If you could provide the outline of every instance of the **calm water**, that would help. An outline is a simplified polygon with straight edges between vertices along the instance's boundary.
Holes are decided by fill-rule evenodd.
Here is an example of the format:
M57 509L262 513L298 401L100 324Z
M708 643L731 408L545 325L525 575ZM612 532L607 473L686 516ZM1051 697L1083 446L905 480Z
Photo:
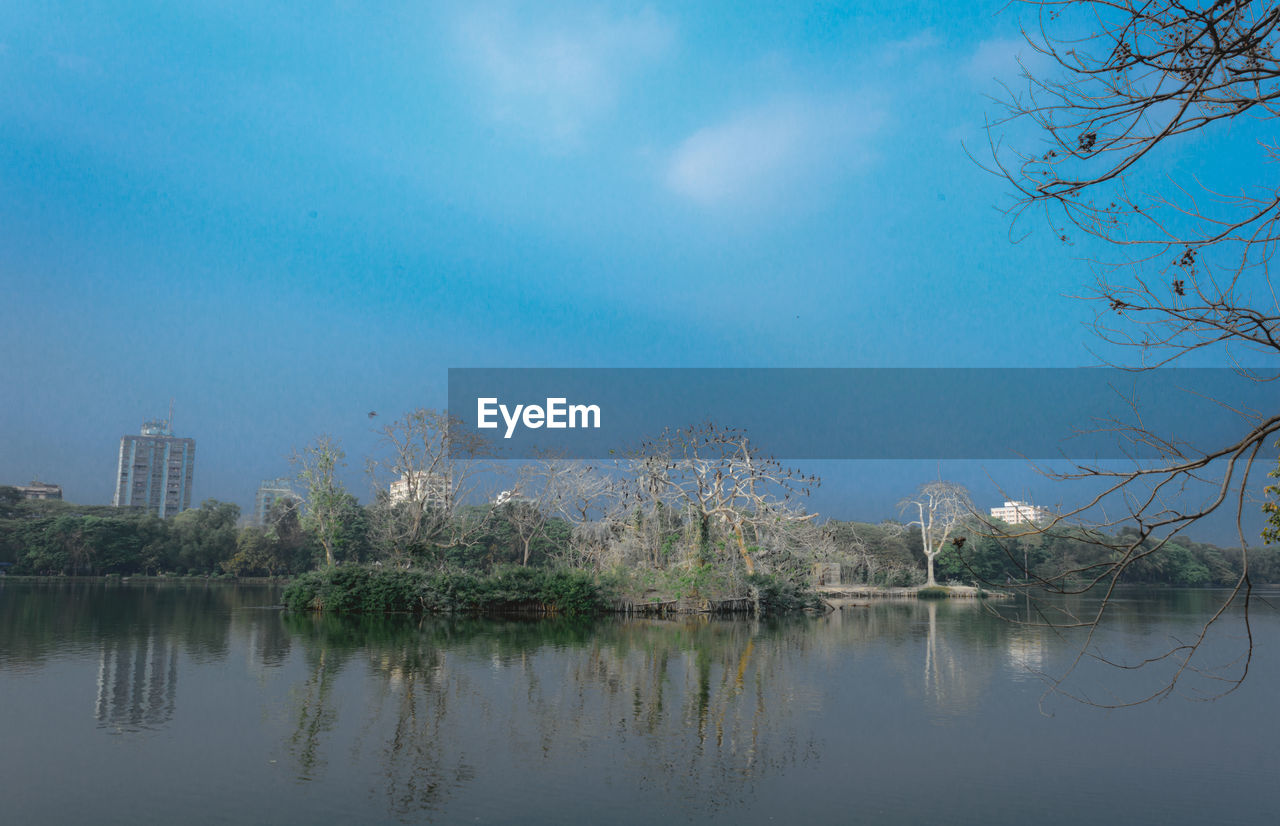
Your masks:
M944 823L1278 823L1280 595L1271 592L1251 610L1254 656L1242 688L1212 703L1187 698L1222 685L1193 674L1175 697L1125 710L1104 710L1049 695L1038 672L1062 673L1081 640L1008 622L971 603L886 603L778 622L684 620L571 622L299 616L273 608L279 592L268 587L162 584L0 583L0 803L6 823L327 823L348 822L531 823L795 822ZM1112 657L1148 656L1192 635L1221 592L1127 593L1099 650ZM1169 672L1121 671L1086 662L1068 685L1099 703L1130 699L1158 687ZM1239 612L1209 639L1206 664L1229 664L1245 649ZM1011 618L1025 606L1001 608Z

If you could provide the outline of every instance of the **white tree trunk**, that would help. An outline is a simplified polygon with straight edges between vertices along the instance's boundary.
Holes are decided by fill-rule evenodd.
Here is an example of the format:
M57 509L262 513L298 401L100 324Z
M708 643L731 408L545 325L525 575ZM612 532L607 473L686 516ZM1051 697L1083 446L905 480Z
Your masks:
M936 585L934 570L934 558L936 551L932 550L929 533L930 525L926 523L923 502L917 502L920 517L919 521L922 539L922 545L927 561L927 587ZM932 517L932 507L930 514Z

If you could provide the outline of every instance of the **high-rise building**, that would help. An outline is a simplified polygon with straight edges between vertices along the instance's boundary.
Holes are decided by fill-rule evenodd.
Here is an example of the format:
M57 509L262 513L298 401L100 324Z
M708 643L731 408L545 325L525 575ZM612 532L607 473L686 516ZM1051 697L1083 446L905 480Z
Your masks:
M272 508L276 503L291 500L296 503L301 501L301 497L291 488L291 479L285 478L262 481L257 492L254 511L251 524L260 527L266 527L268 523L268 517Z
M165 519L190 507L195 447L195 439L174 437L168 420L150 420L143 424L140 435L127 435L121 438L116 486L113 506L141 506Z

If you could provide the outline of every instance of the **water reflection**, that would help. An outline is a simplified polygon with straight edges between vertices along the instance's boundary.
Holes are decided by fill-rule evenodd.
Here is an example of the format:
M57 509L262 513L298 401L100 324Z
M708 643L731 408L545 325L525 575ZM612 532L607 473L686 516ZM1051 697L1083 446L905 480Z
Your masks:
M848 656L874 649L890 663L900 690L921 699L932 710L952 715L968 714L978 704L993 673L992 650L998 650L1012 630L990 616L984 605L975 600L903 600L876 600L866 604L848 606L823 618L824 631L819 636L829 656Z
M36 667L71 650L97 650L102 641L139 643L155 637L178 644L185 654L200 662L215 662L224 659L230 647L230 612L246 606L259 606L275 592L261 588L241 588L201 581L193 583L106 583L101 580L41 583L0 583L0 668Z
M1007 766L1009 752L1034 753L1044 738L1073 765L1092 765L1098 749L1044 724L1026 680L1070 660L1075 644L1050 630L1012 621L1036 617L1024 603L876 601L824 615L776 621L570 621L298 615L271 608L279 593L270 589L177 584L166 586L66 583L55 586L0 586L0 724L16 747L0 751L0 771L31 792L31 813L45 815L73 807L56 789L59 765L102 766L83 775L95 790L64 822L84 822L118 782L115 763L191 795L173 795L174 820L211 786L244 789L245 811L287 813L295 820L394 820L563 822L567 820L792 820L842 815L841 796L879 801L882 807L913 798L917 776L964 776L949 795L969 795L965 806L941 797L933 820L993 805L984 785L1012 771L1031 790L1042 780L1031 763ZM1176 636L1201 622L1215 594L1126 595L1115 606L1118 629L1106 645L1141 644ZM1141 762L1125 749L1164 737L1158 756L1173 759L1184 740L1210 750L1223 726L1207 724L1197 740L1171 731L1167 715L1106 718L1080 740L1126 754L1116 775ZM193 741L216 757L189 776L184 768ZM1262 690L1247 719L1263 719L1271 698ZM1230 747L1249 749L1256 723L1236 727L1248 734ZM1277 679L1273 668L1256 672L1264 687ZM1089 604L1063 601L1058 607L1081 614ZM1117 720L1135 721L1129 731L1111 731ZM1076 715L1073 726L1100 720Z
M264 607L259 609L243 608L230 614L233 635L246 639L248 643L246 653L247 663L250 668L258 666L270 669L279 668L287 662L292 649L293 635L280 619L282 611L274 607Z
M289 615L282 619L303 648L309 672L293 693L294 724L288 747L302 779L318 779L332 755L348 751L378 760L388 809L397 815L436 810L499 754L501 763L550 765L605 760L619 765L641 788L726 802L742 799L757 778L783 767L818 759L818 742L797 737L787 723L796 710L811 711L819 701L817 689L802 684L787 662L808 647L809 621L774 624L707 621L602 621L596 622L347 618ZM335 692L341 672L360 661L374 690L363 708ZM365 718L358 735L342 739L339 714Z
M232 644L232 613L247 604L262 605L264 589L241 589L213 583L126 583L97 581L0 584L0 669L32 673L58 660L92 656L96 664L92 712L99 726L120 734L163 727L173 719L177 705L179 675L184 657L195 663L224 662ZM256 623L255 632L261 628L263 661L287 654L289 642L277 623ZM278 620L278 612L268 612L272 620Z
M937 625L938 604L936 600L927 600L923 606L927 613L928 629L926 639L923 687L924 693L932 699L937 706L954 708L959 705L954 698L965 696L964 672L960 669L952 647L947 644L945 639L940 640Z
M178 649L175 642L165 640L153 633L144 638L104 640L101 645L95 706L95 715L100 724L124 731L158 727L168 722L174 715L178 670Z
M1042 679L1046 658L1046 630L1035 628L1021 628L1011 632L1006 643L1005 651L1008 664L1015 679Z
M1010 603L998 604L998 613L1009 621L1009 661L1022 667L1020 677L1036 677L1044 686L1043 701L1051 697L1112 707L1142 703L1168 694L1203 700L1216 698L1232 691L1249 671L1254 652L1253 621L1273 622L1276 617L1263 589L1255 596L1252 611L1245 612L1243 595L1232 600L1228 589L1155 589L1119 588L1103 602L1103 593L1066 596L1032 593Z

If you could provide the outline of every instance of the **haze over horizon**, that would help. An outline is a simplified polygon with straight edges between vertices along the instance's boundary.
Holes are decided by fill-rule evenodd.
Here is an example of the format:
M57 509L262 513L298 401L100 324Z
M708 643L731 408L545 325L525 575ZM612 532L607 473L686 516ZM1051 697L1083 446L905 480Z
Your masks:
M1017 12L979 3L651 3L347 4L11 2L0 23L0 312L0 484L53 481L72 502L109 504L120 438L174 405L174 433L197 440L193 504L211 497L251 508L258 481L291 473L287 456L323 432L340 439L348 454L347 486L367 502L362 459L374 449L374 429L417 407L444 408L448 367L1072 367L1128 358L1094 336L1086 293L1101 249L1078 237L1064 244L1038 216L1010 228L1008 183L978 165L990 154L984 123L999 113L990 96L1049 65L1022 41ZM941 474L973 486L976 501L997 505L1001 490L1052 505L1063 493L1021 465L921 462L805 464L826 478L811 507L836 517L881 520L918 484ZM1229 145L1255 137L1243 124L1224 136L1195 135L1172 148L1168 169L1227 179L1238 172Z

